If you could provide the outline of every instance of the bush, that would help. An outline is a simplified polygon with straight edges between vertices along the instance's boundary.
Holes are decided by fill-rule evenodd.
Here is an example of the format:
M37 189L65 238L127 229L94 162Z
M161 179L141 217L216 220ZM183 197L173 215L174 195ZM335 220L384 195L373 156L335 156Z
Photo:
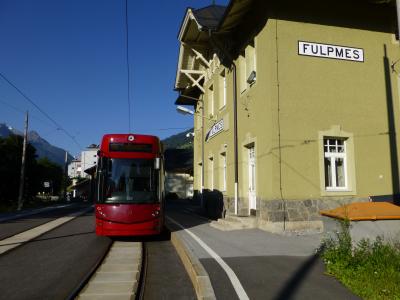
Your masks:
M374 241L367 239L362 240L356 245L352 245L352 243L349 229L350 225L348 221L341 222L341 231L337 232L335 236L326 239L323 244L322 249L322 257L326 265L327 273L333 275L356 294L365 299L400 299L400 247L398 242L386 243L380 236Z

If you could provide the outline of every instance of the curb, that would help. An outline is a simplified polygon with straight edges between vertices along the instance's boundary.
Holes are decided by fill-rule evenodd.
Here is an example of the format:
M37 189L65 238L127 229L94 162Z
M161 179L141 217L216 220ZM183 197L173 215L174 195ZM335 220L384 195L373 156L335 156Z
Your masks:
M197 296L197 299L202 300L209 300L216 299L216 297L208 274L199 260L193 253L190 249L185 241L182 236L184 232L174 232L171 227L171 225L166 225L171 232L171 241L177 252L191 280Z

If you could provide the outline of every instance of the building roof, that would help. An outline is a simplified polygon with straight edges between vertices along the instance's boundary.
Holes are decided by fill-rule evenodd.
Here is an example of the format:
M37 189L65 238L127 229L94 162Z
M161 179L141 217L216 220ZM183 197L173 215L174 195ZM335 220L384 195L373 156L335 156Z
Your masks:
M175 102L175 105L182 105L195 106L197 103L199 99L200 95L199 89L191 87L193 88L190 88L186 89L184 93L180 92Z
M93 166L92 166L84 170L84 172L88 174L93 176L95 174L96 170L96 165L95 165Z
M180 90L184 90L192 85L192 81L186 76L181 74L181 70L185 70L189 71L194 70L199 70L200 64L201 64L197 59L199 52L206 57L208 53L207 53L209 38L209 30L215 31L227 7L218 5L211 5L200 9L196 9L188 8L187 10L179 31L178 38L181 44L179 52L178 65L175 84L175 89ZM198 53L193 52L194 47Z
M223 16L222 16L216 29L217 31L222 32L230 31L239 24L244 15L249 11L251 7L250 5L255 0L231 0L228 5L224 12Z
M217 27L221 19L224 14L226 8L225 6L217 5L212 5L199 9L193 10L193 14L197 22L202 28L206 29L215 30Z

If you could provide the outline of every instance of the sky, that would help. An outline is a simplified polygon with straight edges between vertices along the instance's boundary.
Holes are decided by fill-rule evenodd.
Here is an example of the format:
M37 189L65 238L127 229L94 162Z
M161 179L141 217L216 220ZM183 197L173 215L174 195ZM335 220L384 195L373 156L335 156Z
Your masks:
M125 133L129 131L129 114L125 19L125 0L0 0L0 72L42 110L55 124L15 90L6 80L0 77L0 122L23 131L25 111L29 111L29 130L35 130L50 143L66 150L75 156L89 144L99 144L103 133ZM200 8L211 4L213 0L128 0L128 18L130 82L131 95L130 99L131 133L152 134L164 138L193 127L193 117L178 114L174 103L178 94L173 90L177 67L179 44L177 37L187 7ZM218 0L216 4L227 5L228 0Z

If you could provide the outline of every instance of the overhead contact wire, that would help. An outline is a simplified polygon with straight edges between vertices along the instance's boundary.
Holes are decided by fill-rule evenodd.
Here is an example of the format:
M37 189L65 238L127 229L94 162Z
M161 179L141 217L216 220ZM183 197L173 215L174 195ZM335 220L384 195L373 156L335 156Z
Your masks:
M126 54L127 74L127 82L128 102L128 126L129 134L131 131L131 106L130 97L131 92L130 85L130 70L129 51L129 38L128 9L128 0L125 0L125 22L126 42Z
M40 112L48 119L58 128L66 134L79 148L79 149L83 149L83 148L77 141L74 136L73 136L66 130L48 114L42 109L29 97L12 82L3 74L0 71L0 77L2 78L11 86L30 103Z

